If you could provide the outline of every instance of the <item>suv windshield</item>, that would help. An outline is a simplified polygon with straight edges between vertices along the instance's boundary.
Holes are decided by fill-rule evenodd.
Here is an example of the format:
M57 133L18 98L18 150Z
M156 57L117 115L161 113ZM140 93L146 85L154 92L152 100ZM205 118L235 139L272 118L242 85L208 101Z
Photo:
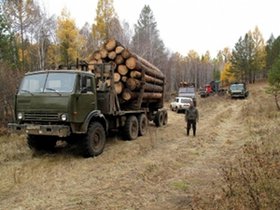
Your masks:
M191 103L193 101L191 99L185 98L180 101L183 103Z
M26 75L23 80L20 89L19 88L19 93L34 93L53 92L64 92L68 93L73 91L74 83L76 75L71 73L42 73L40 74Z

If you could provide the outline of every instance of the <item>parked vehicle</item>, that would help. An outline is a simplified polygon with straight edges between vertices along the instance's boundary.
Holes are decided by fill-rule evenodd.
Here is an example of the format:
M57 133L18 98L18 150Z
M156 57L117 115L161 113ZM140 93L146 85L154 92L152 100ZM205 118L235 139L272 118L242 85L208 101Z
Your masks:
M213 92L213 91L210 84L207 84L203 87L205 88L200 88L199 91L200 98L201 96L202 98L210 96Z
M179 88L178 93L178 97L184 97L191 98L193 102L194 106L196 106L196 95L195 88L194 84L188 84L186 85L181 85Z
M74 70L59 70L41 71L26 73L22 81L19 89L15 97L15 119L13 123L9 123L9 127L13 132L27 134L27 141L29 146L34 150L51 150L56 146L56 142L60 139L70 142L75 139L82 149L82 156L89 157L100 155L104 149L107 135L112 131L121 131L125 140L131 140L135 139L140 135L145 135L149 121L153 121L158 127L167 124L167 112L163 107L163 93L158 94L156 98L148 98L148 93L143 90L144 86L140 90L137 99L131 102L121 103L114 86L114 66L110 63L95 65L95 74L86 71Z
M247 91L246 84L242 82L239 83L238 82L231 84L229 87L228 92L232 99L233 98L245 98L249 95L249 91L248 90Z
M177 97L176 96L175 101L174 101L170 103L170 108L172 111L176 111L178 113L182 111L184 111L190 107L190 104L193 104L193 102L192 98L184 97Z

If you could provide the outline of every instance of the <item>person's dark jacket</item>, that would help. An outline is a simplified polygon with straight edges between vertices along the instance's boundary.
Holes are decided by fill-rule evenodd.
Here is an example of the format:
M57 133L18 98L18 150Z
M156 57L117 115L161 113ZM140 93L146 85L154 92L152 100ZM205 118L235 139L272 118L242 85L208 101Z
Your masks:
M185 120L187 123L187 120L194 120L198 121L199 117L198 110L193 106L192 106L188 109L186 109L185 116Z

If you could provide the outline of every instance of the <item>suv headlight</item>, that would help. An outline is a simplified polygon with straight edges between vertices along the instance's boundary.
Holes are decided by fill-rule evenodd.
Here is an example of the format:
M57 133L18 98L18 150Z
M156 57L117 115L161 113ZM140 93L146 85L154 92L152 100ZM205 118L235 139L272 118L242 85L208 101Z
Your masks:
M23 118L23 113L19 112L17 115L17 119L20 120L24 119Z
M62 121L66 121L67 119L67 114L61 114L61 119Z

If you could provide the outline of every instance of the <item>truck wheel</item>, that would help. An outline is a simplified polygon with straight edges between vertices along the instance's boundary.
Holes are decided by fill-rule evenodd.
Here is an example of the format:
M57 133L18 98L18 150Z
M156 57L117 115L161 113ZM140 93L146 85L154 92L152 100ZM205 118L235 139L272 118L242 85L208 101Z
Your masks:
M163 112L162 111L158 111L155 116L154 121L154 122L157 127L161 127L163 124Z
M57 137L44 136L38 135L28 135L27 137L27 141L29 148L35 151L47 151L49 152L54 151L54 147L56 146L57 138Z
M124 128L124 132L125 138L129 140L133 140L137 138L138 137L139 129L138 121L136 117L137 116L132 115L128 117L125 124Z
M139 136L142 136L146 134L148 125L148 120L145 114L142 114L138 116L139 132Z
M167 125L168 119L168 115L166 111L164 111L163 114L163 125Z
M89 129L85 138L84 157L91 157L100 155L103 151L105 146L106 138L104 127L98 122L93 122L92 124L91 122Z

